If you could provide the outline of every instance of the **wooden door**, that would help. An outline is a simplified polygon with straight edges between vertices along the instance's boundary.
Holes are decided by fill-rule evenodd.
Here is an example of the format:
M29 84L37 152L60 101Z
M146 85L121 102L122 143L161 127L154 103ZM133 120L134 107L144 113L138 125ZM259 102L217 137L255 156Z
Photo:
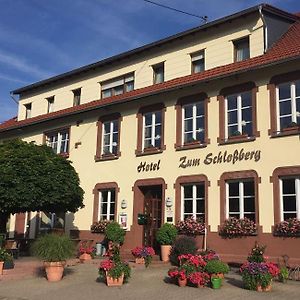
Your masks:
M161 227L162 217L162 196L161 189L156 188L152 188L145 193L144 209L144 213L148 216L148 220L146 225L144 227L144 243L146 246L150 246L157 250L160 248L156 241L156 234L157 230Z

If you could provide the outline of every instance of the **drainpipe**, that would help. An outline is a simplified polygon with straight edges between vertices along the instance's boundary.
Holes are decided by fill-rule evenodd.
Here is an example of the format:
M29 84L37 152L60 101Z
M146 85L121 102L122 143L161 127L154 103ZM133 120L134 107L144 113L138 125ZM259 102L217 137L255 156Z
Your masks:
M265 54L268 49L268 30L266 21L264 16L262 12L262 5L260 5L259 8L259 13L263 23L264 28L263 32L264 30L264 52Z

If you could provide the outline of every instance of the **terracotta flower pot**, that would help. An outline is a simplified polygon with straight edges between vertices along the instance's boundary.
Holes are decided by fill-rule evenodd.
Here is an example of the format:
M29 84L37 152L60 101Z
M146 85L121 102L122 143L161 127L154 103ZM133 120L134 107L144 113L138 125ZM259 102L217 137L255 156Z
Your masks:
M115 278L108 276L106 273L106 280L107 286L122 286L124 279L124 274L122 274L122 276L118 278L114 279Z
M4 261L0 261L0 275L3 275L3 269Z
M64 267L66 263L67 262L64 261L60 262L44 262L44 266L45 268L48 281L52 282L56 282L61 280L63 275Z
M183 280L179 278L178 279L178 283L179 287L185 287L187 284L187 278L183 279Z
M136 257L135 259L135 263L138 264L145 264L145 260L144 257Z
M87 253L84 253L80 255L79 258L81 263L83 263L87 261L90 261L92 259L91 255Z
M171 250L172 246L170 245L161 245L161 260L164 262L169 262L169 257Z
M259 292L267 292L271 291L272 287L270 283L269 285L264 288L260 285L257 285L257 289L255 289Z

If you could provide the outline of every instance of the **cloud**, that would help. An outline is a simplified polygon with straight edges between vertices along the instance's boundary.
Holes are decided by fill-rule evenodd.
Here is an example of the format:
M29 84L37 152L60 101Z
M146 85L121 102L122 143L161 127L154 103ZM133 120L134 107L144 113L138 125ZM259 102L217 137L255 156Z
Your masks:
M41 68L30 63L25 59L15 55L9 54L5 52L0 49L0 63L7 65L12 68L24 73L30 74L33 77L40 79L52 76L54 74L41 69Z
M14 82L24 84L28 84L28 81L27 81L13 77L10 76L2 73L0 73L0 79L2 80Z

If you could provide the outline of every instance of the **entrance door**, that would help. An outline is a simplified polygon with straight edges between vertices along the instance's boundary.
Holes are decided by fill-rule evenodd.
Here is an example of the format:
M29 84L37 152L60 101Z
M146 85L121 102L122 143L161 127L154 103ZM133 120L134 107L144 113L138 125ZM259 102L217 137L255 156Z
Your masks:
M161 227L162 219L162 190L161 186L153 186L149 187L144 187L144 214L148 215L148 220L146 225L144 225L144 245L153 247L156 252L160 248L156 241L156 234L157 230Z

